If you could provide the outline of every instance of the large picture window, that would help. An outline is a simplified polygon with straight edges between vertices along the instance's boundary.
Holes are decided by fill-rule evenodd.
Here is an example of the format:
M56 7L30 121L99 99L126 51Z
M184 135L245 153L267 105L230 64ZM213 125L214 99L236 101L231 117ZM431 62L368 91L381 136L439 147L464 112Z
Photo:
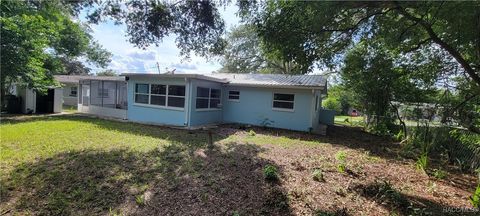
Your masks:
M221 100L221 90L219 89L209 88L197 87L196 104L196 109L216 109L220 108Z
M294 94L288 94L274 93L273 100L273 109L281 110L292 111L294 110Z
M184 108L185 98L185 86L175 85L150 84L141 84L137 83L135 87L135 103L143 104L147 104L156 106L165 107Z

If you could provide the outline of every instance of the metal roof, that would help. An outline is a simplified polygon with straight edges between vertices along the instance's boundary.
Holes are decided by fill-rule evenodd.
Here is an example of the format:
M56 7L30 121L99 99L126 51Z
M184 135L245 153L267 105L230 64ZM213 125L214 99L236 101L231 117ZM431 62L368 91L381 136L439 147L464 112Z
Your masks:
M322 88L326 87L326 81L322 75L296 75L274 74L241 74L219 73L205 75L221 79L225 79L229 81L229 85L249 86L266 87L282 87L289 88L287 87L308 88Z
M80 80L97 80L116 81L125 81L125 77L123 76L99 76L79 75L56 75L54 76L55 80L56 80L61 83L79 83Z
M153 78L151 79L160 78L193 78L218 82L223 83L228 85L239 86L264 87L288 88L326 89L326 81L322 75L296 75L274 74L243 74L223 73L201 74L186 74L182 73L174 74L158 74L136 73L123 73L122 76L131 76Z
M227 83L229 82L225 79L218 78L207 75L197 74L187 74L183 73L173 74L156 74L138 73L122 73L122 76L135 76L139 77L156 78L192 78L206 80L223 83Z

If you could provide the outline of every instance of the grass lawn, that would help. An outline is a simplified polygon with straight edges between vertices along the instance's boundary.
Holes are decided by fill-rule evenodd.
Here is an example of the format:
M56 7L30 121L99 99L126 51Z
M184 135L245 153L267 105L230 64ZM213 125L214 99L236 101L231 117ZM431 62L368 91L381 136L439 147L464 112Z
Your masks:
M334 121L334 123L339 125L354 126L360 126L362 125L364 121L364 117L362 116L353 117L349 116L335 116Z
M100 119L70 114L59 116L21 116L2 118L0 126L0 215L223 215L384 215L393 214L402 215L428 213L435 215L444 214L443 209L447 207L471 207L468 198L475 188L475 176L461 173L444 165L446 177L437 179L415 170L414 161L399 157L397 144L366 133L356 128L343 126L330 128L329 135L325 137L283 130L256 128L244 128L234 125L223 126L213 130L214 147L207 147L208 134L203 131L191 131ZM264 169L269 164L277 169L278 181L265 180Z

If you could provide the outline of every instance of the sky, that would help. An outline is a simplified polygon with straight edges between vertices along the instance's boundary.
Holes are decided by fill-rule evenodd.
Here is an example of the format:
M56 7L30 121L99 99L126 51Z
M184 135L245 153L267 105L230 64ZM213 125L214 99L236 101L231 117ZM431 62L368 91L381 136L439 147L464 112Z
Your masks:
M186 73L210 73L221 68L221 66L218 59L209 61L205 58L191 54L190 59L185 59L179 54L180 52L175 43L175 35L171 35L165 38L162 43L157 46L153 45L145 49L136 48L133 44L129 43L126 34L126 25L115 25L111 20L97 25L90 25L93 31L92 35L103 47L113 54L111 63L107 68L112 69L119 73L158 73L157 62L159 63L160 73L167 72L167 67L169 71L175 68L175 72ZM232 4L224 8L219 8L222 16L224 18L227 30L239 23L240 19L235 14L237 11L237 6ZM99 72L106 69L91 67L93 73Z

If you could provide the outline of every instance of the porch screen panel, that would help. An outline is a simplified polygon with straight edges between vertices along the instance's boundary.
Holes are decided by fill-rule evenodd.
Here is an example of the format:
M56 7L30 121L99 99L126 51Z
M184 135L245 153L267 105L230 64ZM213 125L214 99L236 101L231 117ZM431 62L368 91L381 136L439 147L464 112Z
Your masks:
M90 92L90 99L91 105L100 106L102 106L102 98L103 94L102 83L101 81L93 80L91 81Z
M117 101L116 108L119 109L127 109L128 105L127 100L127 83L125 82L117 82Z
M103 107L114 108L116 108L116 82L112 81L103 81L103 89L101 93L103 102Z

